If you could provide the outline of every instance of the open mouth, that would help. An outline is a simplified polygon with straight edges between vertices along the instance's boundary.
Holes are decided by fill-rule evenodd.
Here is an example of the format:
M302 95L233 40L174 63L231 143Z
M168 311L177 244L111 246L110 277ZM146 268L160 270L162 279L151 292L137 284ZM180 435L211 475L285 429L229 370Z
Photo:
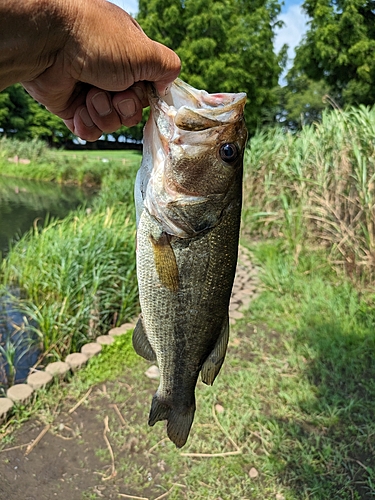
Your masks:
M243 109L246 101L246 93L224 93L210 94L203 90L198 90L179 79L176 79L169 94L162 99L155 95L150 99L155 103L155 107L173 122L175 126L182 130L191 131L200 131L222 125L236 122L243 113Z

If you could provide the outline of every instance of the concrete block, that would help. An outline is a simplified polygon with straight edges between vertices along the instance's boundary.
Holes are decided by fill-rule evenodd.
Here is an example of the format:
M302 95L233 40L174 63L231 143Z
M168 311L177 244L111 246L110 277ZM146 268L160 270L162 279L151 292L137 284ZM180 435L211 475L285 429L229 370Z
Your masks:
M85 344L81 349L81 353L86 355L88 359L89 359L96 355L100 353L102 349L102 347L100 344L96 343L87 343L89 344Z

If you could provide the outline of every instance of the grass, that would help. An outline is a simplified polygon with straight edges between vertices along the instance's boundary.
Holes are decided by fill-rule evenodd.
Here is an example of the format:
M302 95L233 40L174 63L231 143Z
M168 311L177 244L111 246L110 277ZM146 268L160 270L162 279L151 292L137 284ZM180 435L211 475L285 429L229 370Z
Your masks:
M121 150L117 151L69 151L50 149L42 141L36 140L26 142L13 139L1 138L0 143L0 175L67 184L68 183L89 186L100 186L103 182L104 178L109 177L119 179L135 166L139 166L141 155L140 151ZM8 161L18 156L18 161ZM22 161L28 160L29 164Z

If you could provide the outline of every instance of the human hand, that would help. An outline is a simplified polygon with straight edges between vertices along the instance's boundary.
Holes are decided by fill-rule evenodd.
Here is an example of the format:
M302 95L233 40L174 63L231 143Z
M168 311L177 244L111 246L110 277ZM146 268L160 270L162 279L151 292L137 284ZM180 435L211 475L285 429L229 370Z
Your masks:
M56 30L46 29L44 36L41 53L33 55L33 45L29 50L30 60L25 77L21 76L20 81L31 96L56 115L60 116L71 131L82 138L92 142L97 139L104 133L109 133L118 129L121 125L132 126L140 122L143 107L148 105L144 81L152 81L159 93L164 95L180 71L180 62L178 57L173 51L162 45L149 39L134 20L122 9L104 0L49 0L47 9L52 6L50 16L58 14L58 23L61 33L56 34ZM32 4L34 0L22 0L28 4ZM35 6L44 4L35 0ZM36 62L32 67L33 56Z

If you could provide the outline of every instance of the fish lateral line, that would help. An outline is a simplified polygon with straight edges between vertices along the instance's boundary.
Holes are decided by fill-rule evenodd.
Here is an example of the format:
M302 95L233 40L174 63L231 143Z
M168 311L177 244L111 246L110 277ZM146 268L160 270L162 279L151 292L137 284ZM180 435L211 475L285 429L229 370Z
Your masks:
M151 233L149 237L152 245L155 265L156 270L161 283L168 289L173 292L177 292L179 288L179 272L175 254L171 244L172 236L165 232L162 232L160 236L156 239Z

